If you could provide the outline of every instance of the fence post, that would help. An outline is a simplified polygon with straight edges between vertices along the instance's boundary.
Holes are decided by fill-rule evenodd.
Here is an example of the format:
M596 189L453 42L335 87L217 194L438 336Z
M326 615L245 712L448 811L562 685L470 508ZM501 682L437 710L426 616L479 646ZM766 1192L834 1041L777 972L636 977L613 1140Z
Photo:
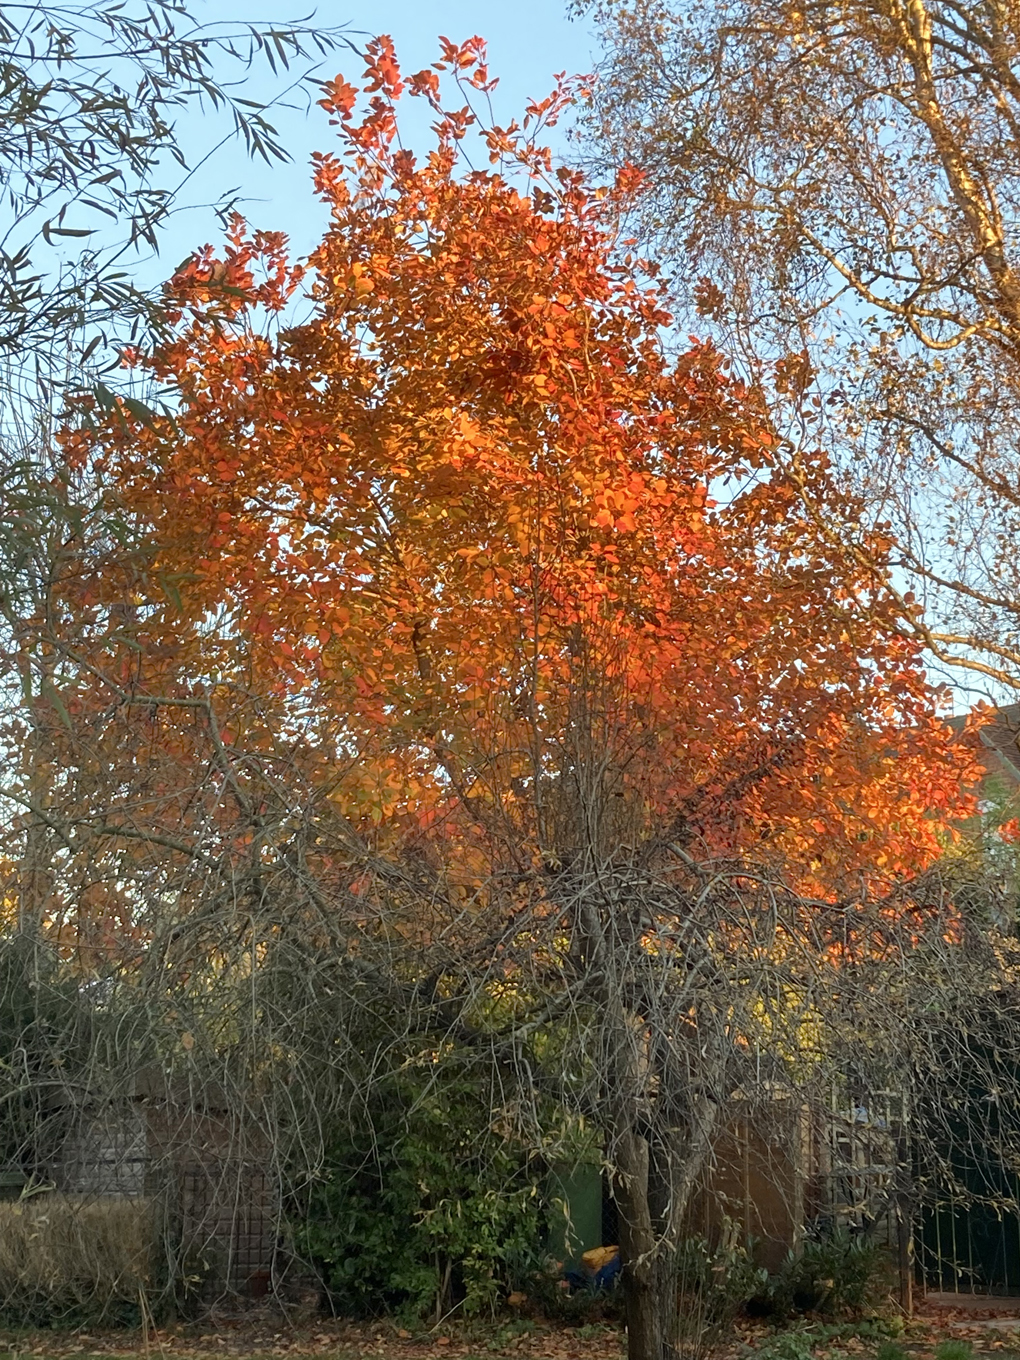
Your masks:
M905 1125L901 1120L896 1139L896 1195L895 1193L900 1307L906 1317L913 1316L914 1253L913 1232L913 1205L912 1182Z

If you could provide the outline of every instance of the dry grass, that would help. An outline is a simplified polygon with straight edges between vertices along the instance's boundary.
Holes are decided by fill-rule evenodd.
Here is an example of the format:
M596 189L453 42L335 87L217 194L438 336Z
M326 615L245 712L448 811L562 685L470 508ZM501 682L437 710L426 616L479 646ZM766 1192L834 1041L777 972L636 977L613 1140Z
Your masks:
M12 1203L0 1203L0 1314L6 1321L25 1322L114 1318L127 1307L137 1308L149 1290L154 1253L152 1213L149 1202L143 1199L86 1197L51 1193Z

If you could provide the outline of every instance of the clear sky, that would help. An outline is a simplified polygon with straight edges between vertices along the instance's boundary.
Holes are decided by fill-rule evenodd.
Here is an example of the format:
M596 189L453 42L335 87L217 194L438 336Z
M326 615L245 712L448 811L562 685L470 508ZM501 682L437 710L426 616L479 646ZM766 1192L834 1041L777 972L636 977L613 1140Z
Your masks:
M592 69L594 45L588 23L567 20L562 0L426 0L319 0L315 17L326 26L348 24L351 40L361 47L372 33L392 36L402 68L411 73L438 59L438 34L459 42L478 33L489 42L490 73L501 79L493 100L497 121L506 122L522 114L527 100L548 94L556 72L585 73ZM313 150L330 148L332 135L323 112L314 106L314 91L310 111L280 108L274 119L294 157L292 165L252 163L235 143L214 153L182 193L183 203L208 203L228 189L238 189L244 201L243 210L254 226L287 231L298 254L307 252L319 239L323 217L309 189L308 157ZM219 236L211 211L198 208L179 213L166 237L159 261L144 264L144 275L162 277L197 246ZM192 14L206 21L269 21L308 16L313 0L303 9L284 0L192 0ZM192 161L200 159L217 140L215 121L203 118L196 109L180 120L179 131ZM361 66L352 52L341 50L326 61L322 75L361 76ZM261 65L248 78L256 97L268 98L282 88ZM408 111L418 116L410 131L410 142L425 141L429 111L410 99ZM566 142L558 129L560 150ZM290 99L307 100L299 92Z

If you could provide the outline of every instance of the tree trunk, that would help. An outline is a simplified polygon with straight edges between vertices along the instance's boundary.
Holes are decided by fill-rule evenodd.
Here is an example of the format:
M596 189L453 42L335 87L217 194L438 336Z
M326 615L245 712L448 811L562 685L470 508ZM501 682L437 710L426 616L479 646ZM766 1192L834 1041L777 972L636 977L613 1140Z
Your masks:
M628 1345L628 1360L666 1360L675 1355L676 1298L675 1244L663 1233L651 1206L656 1187L648 1139L630 1131L620 1139L618 1151L618 1174L615 1191L619 1215L620 1246L623 1263L623 1282Z
M18 933L28 943L32 961L32 975L35 982L46 905L53 890L50 835L39 811L48 800L52 775L52 754L46 732L46 715L41 695L46 684L52 685L49 666L42 662L39 677L33 669L31 648L25 644L19 651L17 663L24 697L22 711L30 735L25 747L24 779L29 805L22 816L23 836L22 855L18 870Z
M664 1360L663 1316L659 1288L662 1282L657 1266L657 1244L649 1199L649 1148L647 1140L630 1129L620 1135L617 1151L617 1175L614 1191L619 1213L620 1248L623 1262L623 1282L628 1345L628 1360Z
M638 1267L626 1266L624 1272L625 1309L627 1333L627 1348L628 1360L664 1360L673 1353L672 1338L666 1336L664 1323L670 1310L664 1306L663 1288L668 1286L668 1281L663 1279L661 1264L654 1259Z
M618 1136L616 1145L617 1175L614 1192L618 1208L629 1360L673 1360L676 1354L677 1324L677 1255L684 1218L693 1189L704 1166L718 1112L714 1101L701 1099L682 1147L655 1145L631 1129Z

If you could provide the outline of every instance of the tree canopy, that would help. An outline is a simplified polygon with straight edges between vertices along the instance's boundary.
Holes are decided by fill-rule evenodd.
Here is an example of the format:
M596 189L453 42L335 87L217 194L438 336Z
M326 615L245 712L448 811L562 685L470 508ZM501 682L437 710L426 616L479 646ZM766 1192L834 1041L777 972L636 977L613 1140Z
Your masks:
M823 443L868 496L873 520L892 520L899 540L895 555L925 609L923 613L900 577L902 622L946 665L1000 696L1017 682L1015 539L1016 531L1018 276L1017 106L1020 38L1016 5L995 0L986 3L739 0L697 5L609 2L596 7L606 48L588 123L593 154L616 163L628 159L645 176L648 192L637 216L665 258L677 261L676 292L772 395L778 425L794 445Z
M475 115L439 106L435 72L403 79L387 44L371 48L368 111L358 115L356 88L338 80L323 100L339 132L340 152L318 158L315 189L330 205L331 228L306 265L288 263L284 240L234 224L224 252L200 251L170 282L165 301L177 334L136 361L176 395L174 418L143 419L122 405L92 412L64 441L71 462L98 465L154 544L149 579L176 582L172 598L149 597L136 625L141 647L128 690L100 656L95 659L114 695L182 697L201 679L210 693L271 692L287 707L295 738L346 770L332 794L355 824L402 836L486 834L542 858L611 853L605 823L572 822L571 799L595 779L599 819L632 818L626 838L660 835L730 853L764 849L827 884L860 872L911 872L937 852L940 818L956 805L959 787L916 647L897 632L894 596L821 535L778 459L766 411L709 344L668 359L663 290L618 238L626 182L606 194L569 170L554 171L528 129L482 129L494 169L462 171L458 148ZM436 105L437 146L420 164L396 142L395 106L404 91ZM859 513L818 454L800 473L828 517ZM487 76L478 46L446 50L462 89L484 90ZM554 116L571 93L568 86L528 114L533 123ZM286 308L306 288L312 315L289 325ZM876 532L868 541L873 559L885 559L889 542Z

